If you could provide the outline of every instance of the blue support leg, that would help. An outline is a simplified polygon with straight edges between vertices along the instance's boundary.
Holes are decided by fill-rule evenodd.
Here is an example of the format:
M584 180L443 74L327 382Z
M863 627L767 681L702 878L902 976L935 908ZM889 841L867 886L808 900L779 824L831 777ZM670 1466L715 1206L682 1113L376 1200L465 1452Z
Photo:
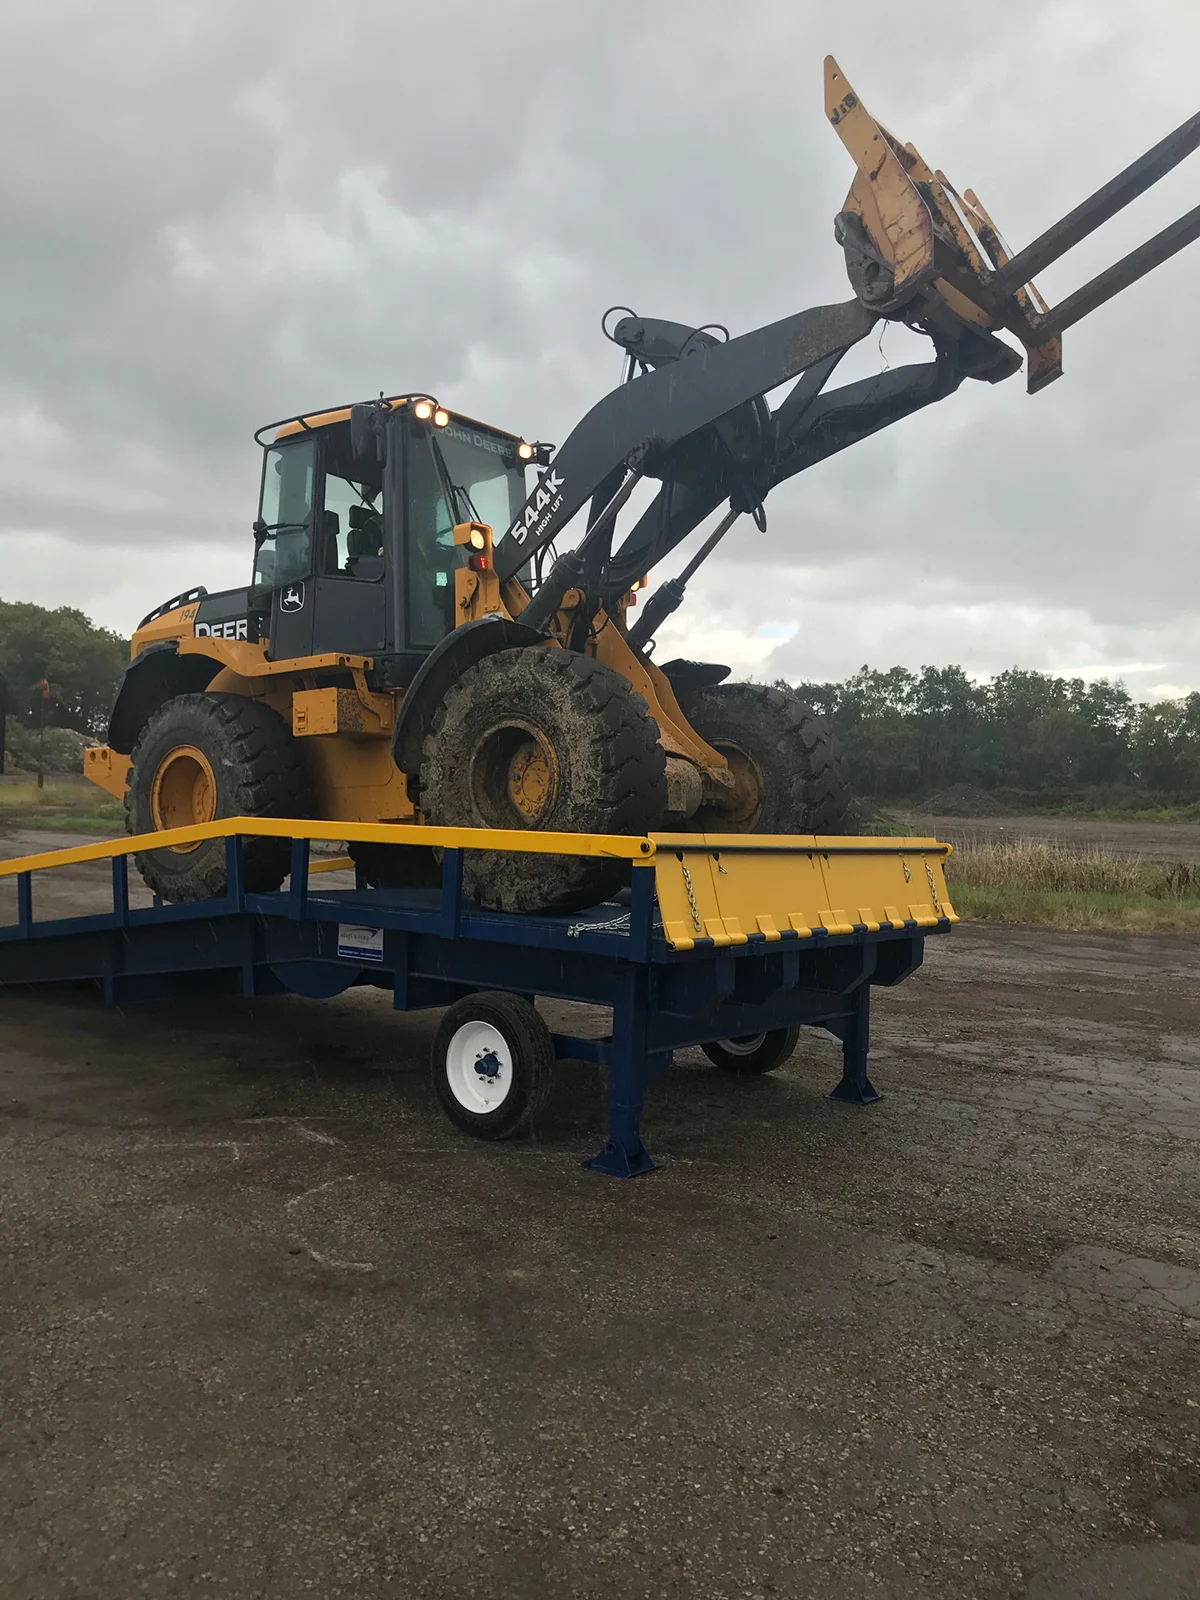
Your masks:
M853 995L853 1011L838 1028L843 1047L843 1071L841 1081L827 1094L826 1098L858 1104L868 1104L882 1098L867 1076L867 1062L869 1046L869 1007L870 983L864 980Z
M629 966L620 981L620 989L613 1008L613 1029L609 1060L609 1140L598 1154L582 1164L586 1169L626 1179L652 1170L655 1165L641 1141L640 1122L644 1090L649 1077L648 1038L649 971L639 964Z

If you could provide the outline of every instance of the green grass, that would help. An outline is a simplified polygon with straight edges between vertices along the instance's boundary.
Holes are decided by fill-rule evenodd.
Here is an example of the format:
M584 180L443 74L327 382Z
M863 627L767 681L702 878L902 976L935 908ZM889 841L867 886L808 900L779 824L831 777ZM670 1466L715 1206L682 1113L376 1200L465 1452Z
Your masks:
M947 879L954 908L965 918L1041 924L1066 929L1106 929L1136 932L1179 932L1200 930L1200 867L1191 863L1159 863L1095 848L1076 848L1042 841L1022 840L964 845L947 862Z
M1200 804L1192 803L1170 807L1137 808L1072 805L1044 808L1035 806L1023 814L1054 818L1120 822L1164 823L1200 823Z
M1043 925L1065 930L1120 931L1139 933L1200 932L1200 900L1165 901L1146 894L1040 890L1018 885L979 887L958 884L951 889L953 907L962 919Z
M34 828L70 832L108 834L124 831L124 815L121 803L109 797L95 785L80 777L47 777L43 789L38 789L35 777L23 774L0 779L0 828Z
M889 812L880 810L863 820L860 830L861 836L876 837L913 837L913 828L911 822L902 822Z

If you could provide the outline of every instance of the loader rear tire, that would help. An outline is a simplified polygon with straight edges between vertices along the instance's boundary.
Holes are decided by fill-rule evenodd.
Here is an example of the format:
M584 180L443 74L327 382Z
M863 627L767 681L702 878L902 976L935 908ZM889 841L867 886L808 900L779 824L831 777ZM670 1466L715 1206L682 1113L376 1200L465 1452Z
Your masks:
M264 704L233 694L199 693L174 697L150 717L136 743L125 801L127 829L132 835L235 816L304 817L310 813L309 791L291 737L279 716ZM184 903L223 895L226 887L225 840L220 838L193 845L136 853L134 860L147 886L164 900ZM248 837L243 845L244 883L249 892L269 892L279 887L290 869L290 840Z
M363 880L371 887L387 889L436 888L441 882L441 867L431 846L397 846L352 842L347 850Z
M500 651L471 666L446 695L424 744L420 778L420 807L428 822L440 825L638 835L660 826L667 805L665 755L645 703L622 675L588 657L549 645ZM629 862L604 858L469 851L464 859L464 894L477 905L509 912L570 911L600 903L629 881Z
M854 830L854 806L840 745L823 721L792 691L754 684L724 683L707 688L687 702L687 716L696 733L727 757L739 783L730 807L704 806L691 824L699 831L726 832L843 834Z

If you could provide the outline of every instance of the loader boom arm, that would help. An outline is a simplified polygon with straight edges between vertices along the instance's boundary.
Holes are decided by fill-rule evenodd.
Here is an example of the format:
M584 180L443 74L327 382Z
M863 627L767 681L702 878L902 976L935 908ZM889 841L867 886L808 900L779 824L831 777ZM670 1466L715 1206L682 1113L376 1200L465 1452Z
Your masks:
M652 471L667 451L731 411L864 338L878 317L854 298L838 305L814 308L717 345L702 348L680 362L672 362L610 392L587 413L555 455L549 470L495 550L495 569L502 582L515 574L534 554L547 547L615 469L625 466L636 472Z
M697 565L742 511L764 520L764 497L783 480L953 392L966 377L997 383L1020 369L1021 355L999 334L1009 332L1026 348L1030 393L1062 374L1062 332L1200 235L1200 206L1052 308L1029 280L1032 272L1052 262L1170 170L1200 144L1200 115L1194 116L1022 251L1012 253L972 189L962 193L871 116L832 58L825 59L825 112L858 170L834 229L856 298L802 312L721 343L711 330L626 316L608 336L627 352L624 379L575 426L495 549L494 567L502 584L532 560L540 580L543 555L581 509L591 501L586 532L577 547L559 556L520 618L525 627L544 632L572 588L606 608L728 498L730 511L687 569ZM882 319L901 321L932 338L938 358L822 393L836 363ZM614 526L638 481L661 479L662 489L614 555ZM774 414L766 403L767 392L794 378L800 379Z

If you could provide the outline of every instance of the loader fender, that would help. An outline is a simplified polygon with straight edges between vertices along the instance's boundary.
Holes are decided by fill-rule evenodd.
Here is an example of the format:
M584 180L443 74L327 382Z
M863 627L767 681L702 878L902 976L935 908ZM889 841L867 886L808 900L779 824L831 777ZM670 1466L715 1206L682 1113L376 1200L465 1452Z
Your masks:
M126 667L119 680L109 721L108 745L120 754L129 755L148 719L164 704L178 695L204 691L221 667L220 661L204 655L179 656L176 639L149 643Z
M435 714L447 691L468 669L487 656L506 649L546 644L545 635L497 614L464 624L445 637L425 659L405 692L393 730L392 752L395 765L408 776L419 774L424 740L432 725Z

